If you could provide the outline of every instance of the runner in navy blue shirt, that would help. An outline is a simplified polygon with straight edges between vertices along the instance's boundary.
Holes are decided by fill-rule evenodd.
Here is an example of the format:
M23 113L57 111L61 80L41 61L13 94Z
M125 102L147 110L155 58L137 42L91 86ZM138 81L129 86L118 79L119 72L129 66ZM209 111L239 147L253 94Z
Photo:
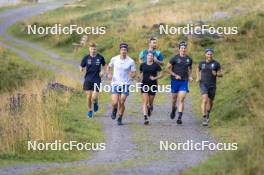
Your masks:
M215 96L216 90L216 83L217 77L222 77L223 75L221 68L221 66L217 61L213 59L213 54L214 52L212 48L207 48L205 51L205 55L206 59L200 62L196 72L197 76L197 77L196 81L199 82L202 99L201 109L203 116L203 125L206 126L209 124L209 115L213 105L213 101Z
M86 67L86 72L85 74L83 86L83 90L86 92L88 101L88 109L87 116L91 118L92 116L93 118L93 112L97 112L99 108L98 101L98 93L100 88L101 78L104 74L104 71L101 71L101 66L104 66L104 70L106 67L105 61L103 56L97 53L96 43L91 43L89 47L89 54L85 56L84 57L81 62L80 67L80 71L83 71ZM93 111L92 109L92 102L93 104Z
M177 99L178 97L178 115L177 124L182 124L182 116L184 108L184 102L186 95L189 91L188 86L188 81L193 81L192 74L192 60L188 55L187 57L186 52L187 44L184 42L180 42L179 45L179 54L172 57L167 65L167 71L171 76L171 83L172 103L172 110L170 114L171 119L175 119L175 113L177 109L176 105Z

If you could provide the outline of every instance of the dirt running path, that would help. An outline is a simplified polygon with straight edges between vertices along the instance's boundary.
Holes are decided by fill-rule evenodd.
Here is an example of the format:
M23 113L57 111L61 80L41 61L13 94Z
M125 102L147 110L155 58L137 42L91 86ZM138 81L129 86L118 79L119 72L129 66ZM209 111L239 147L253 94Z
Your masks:
M187 107L184 116L184 122L183 126L177 126L175 122L168 118L168 112L170 108L169 100L166 100L160 105L155 106L155 111L151 119L151 125L146 127L142 125L142 119L140 105L138 105L137 97L135 94L131 94L128 99L127 104L127 113L125 119L126 126L116 127L116 121L112 121L109 117L111 107L107 105L105 114L97 118L104 126L107 147L106 151L98 152L93 155L91 159L67 163L41 163L11 166L0 170L1 175L9 175L24 174L36 170L58 168L73 166L104 165L119 164L127 160L145 160L136 166L131 166L127 168L120 168L110 171L109 174L176 174L197 163L207 158L210 152L204 151L159 151L159 141L183 142L189 140L193 140L197 142L205 140L212 140L205 129L201 128L199 124L190 111L190 107L189 100L187 100ZM17 21L22 20L28 17L59 7L63 5L62 1L45 3L10 10L0 14L0 35L6 39L35 49L40 52L47 53L50 57L59 61L63 64L78 65L74 62L65 60L56 54L27 41L20 40L8 35L5 31L8 27ZM56 72L65 72L54 66L38 61L31 57L24 51L0 42L2 46L11 49L23 58L36 64ZM165 99L169 99L169 94L163 94Z

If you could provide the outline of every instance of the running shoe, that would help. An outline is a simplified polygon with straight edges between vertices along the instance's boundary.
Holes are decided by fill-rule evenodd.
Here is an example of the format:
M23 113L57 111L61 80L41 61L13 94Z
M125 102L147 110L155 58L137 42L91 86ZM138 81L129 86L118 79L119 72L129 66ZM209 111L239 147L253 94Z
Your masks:
M148 125L149 123L148 117L145 115L144 118L144 125Z
M208 126L209 122L209 117L204 117L202 124L204 126Z
M118 108L113 108L111 115L111 117L114 121L116 119L117 109Z
M123 125L122 121L122 117L118 117L117 122L118 125Z
M176 122L178 123L176 124L182 124L182 119L179 117Z
M88 117L91 118L93 117L93 111L88 111L87 114Z

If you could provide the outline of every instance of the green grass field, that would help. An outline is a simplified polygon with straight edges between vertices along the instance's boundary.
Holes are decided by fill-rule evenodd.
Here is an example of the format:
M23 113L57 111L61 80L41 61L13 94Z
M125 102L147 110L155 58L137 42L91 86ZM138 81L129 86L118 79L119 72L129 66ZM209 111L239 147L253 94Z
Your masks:
M2 48L0 48L1 51L0 56L0 62L1 66L0 71L0 78L1 76L0 83L0 93L7 92L9 92L18 88L24 85L26 81L34 79L38 79L51 78L52 74L50 71L41 69L38 67L30 63L23 60L9 50L6 50Z

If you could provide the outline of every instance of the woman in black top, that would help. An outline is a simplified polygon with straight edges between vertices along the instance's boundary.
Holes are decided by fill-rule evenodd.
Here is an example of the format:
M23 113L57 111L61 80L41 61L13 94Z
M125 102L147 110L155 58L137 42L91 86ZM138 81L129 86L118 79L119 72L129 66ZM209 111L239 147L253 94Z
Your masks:
M147 55L147 62L140 65L140 74L142 78L141 90L143 99L143 105L144 123L145 125L149 124L148 118L153 110L153 103L155 96L156 93L158 89L157 85L157 80L161 78L163 75L162 69L161 69L160 65L154 62L154 56L153 52L150 51Z

